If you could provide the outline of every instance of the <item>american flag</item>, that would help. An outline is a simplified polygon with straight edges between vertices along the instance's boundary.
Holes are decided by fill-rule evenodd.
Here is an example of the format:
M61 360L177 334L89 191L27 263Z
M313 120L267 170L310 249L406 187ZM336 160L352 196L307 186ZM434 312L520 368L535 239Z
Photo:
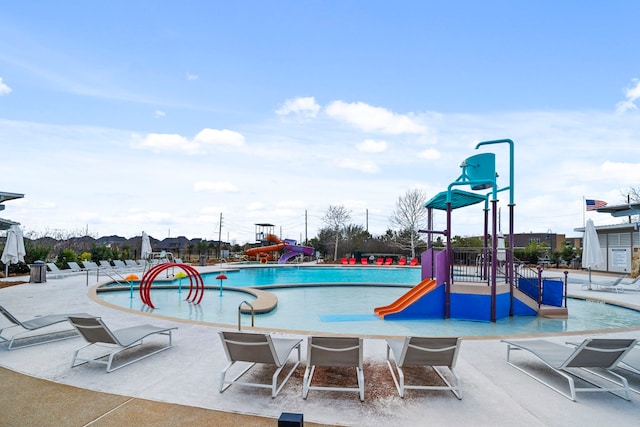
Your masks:
M586 210L589 211L593 211L599 208L603 208L603 207L607 206L607 203L603 201L599 200L590 199L586 199Z

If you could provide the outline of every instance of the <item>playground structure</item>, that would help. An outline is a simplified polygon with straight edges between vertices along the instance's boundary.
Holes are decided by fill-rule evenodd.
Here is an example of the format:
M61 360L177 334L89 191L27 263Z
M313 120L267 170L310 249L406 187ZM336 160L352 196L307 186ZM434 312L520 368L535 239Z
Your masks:
M312 256L315 252L314 248L300 245L294 240L290 239L281 240L273 233L274 225L262 223L256 225L256 241L261 242L262 246L251 248L245 251L246 256L254 257L262 263L273 260L275 260L275 254L280 251L285 251L278 259L278 264L284 264L291 259L300 255L307 256Z
M494 153L481 153L466 159L461 163L462 174L444 190L426 202L428 229L419 231L428 235L428 249L421 256L423 281L390 305L376 308L374 312L383 319L416 318L448 318L496 322L500 319L513 316L524 316L567 317L566 298L566 271L564 281L559 280L543 279L541 266L527 278L515 263L513 254L514 216L514 142L508 139L479 142L475 149L488 145L509 144L509 186L498 188ZM464 259L458 249L454 251L451 244L452 214L455 209L473 205L484 202L484 249L473 258ZM508 247L498 242L505 237L498 233L497 214L498 193L509 190L509 231L507 237ZM433 209L446 211L446 230L433 230ZM443 251L433 248L433 234L446 236L446 247ZM453 188L468 185L473 191L490 190L485 195ZM489 211L491 211L491 226L489 226ZM470 264L474 264L471 270L465 268ZM502 282L498 284L498 270Z

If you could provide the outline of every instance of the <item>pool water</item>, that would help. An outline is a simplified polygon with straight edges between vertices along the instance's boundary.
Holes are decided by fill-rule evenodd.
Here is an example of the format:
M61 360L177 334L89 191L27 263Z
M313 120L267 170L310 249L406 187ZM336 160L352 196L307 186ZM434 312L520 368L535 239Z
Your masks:
M502 319L495 323L445 319L383 320L373 314L373 308L391 303L407 291L407 287L387 286L308 286L286 287L267 290L278 297L278 306L271 313L255 315L255 326L268 329L282 329L321 333L337 333L367 335L381 335L482 336L591 331L636 326L640 327L640 312L597 302L568 299L569 319L547 319L534 316L525 316ZM225 272L228 278L223 285L238 287L255 285L250 280L255 280L262 285L280 284L319 283L323 281L316 274L322 272L325 282L336 283L352 283L417 284L421 278L419 269L396 269L394 274L375 272L367 275L364 268L315 268L305 273L306 268L244 269L237 272ZM156 309L152 313L180 318L227 325L238 327L238 307L244 300L250 303L256 298L246 293L225 289L221 298L217 289L207 289L200 305L194 305L184 300L188 292L188 281L180 293L177 289L152 289L151 296ZM110 303L131 309L148 310L141 302L136 291L131 299L128 291L100 292L99 297ZM205 283L217 286L216 274L204 275ZM250 315L241 315L242 326L250 326Z

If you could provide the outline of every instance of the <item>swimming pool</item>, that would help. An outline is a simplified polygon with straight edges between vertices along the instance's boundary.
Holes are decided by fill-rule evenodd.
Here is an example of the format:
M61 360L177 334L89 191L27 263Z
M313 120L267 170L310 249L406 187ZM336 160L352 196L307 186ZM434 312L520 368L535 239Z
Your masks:
M481 336L590 331L640 326L640 312L597 302L572 299L568 301L569 319L551 319L529 316L502 319L495 323L476 322L450 319L383 320L372 314L375 307L389 304L407 291L407 287L398 287L399 283L414 285L420 281L420 269L399 268L393 269L357 267L294 267L290 268L248 268L232 272L224 271L227 278L223 286L253 286L251 279L263 286L277 284L308 284L300 287L284 287L268 290L278 297L278 306L271 313L255 315L255 327L269 329L281 329L320 333L335 333L369 335L384 335ZM184 301L188 291L188 278L181 292L176 289L152 289L152 298L156 308L153 313L167 316L237 327L239 305L244 301L250 302L256 298L243 292L224 289L222 298L216 289L207 289L202 304L196 305ZM108 303L131 309L148 311L135 291L132 300L128 291L100 292L99 297ZM219 273L202 275L206 283L215 287L220 282L214 279ZM349 286L308 285L322 283L321 277L327 283L349 283ZM250 326L250 315L242 315L242 326ZM364 286L365 283L384 283L390 286Z

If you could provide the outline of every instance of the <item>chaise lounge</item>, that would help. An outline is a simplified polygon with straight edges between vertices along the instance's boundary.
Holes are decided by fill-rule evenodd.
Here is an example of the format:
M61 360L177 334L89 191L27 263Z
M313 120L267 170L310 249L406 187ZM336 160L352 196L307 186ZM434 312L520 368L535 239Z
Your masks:
M9 342L8 349L9 350L47 343L76 337L78 336L73 329L55 330L37 335L27 335L31 332L42 330L51 326L66 322L68 316L90 316L86 313L74 314L56 314L36 317L30 320L24 321L20 321L5 308L0 305L0 312L14 325L0 329L0 342ZM10 337L2 336L3 331L15 327L20 327L25 330ZM23 345L15 346L17 340L22 342L33 339L37 341L32 343ZM36 340L36 338L44 338L41 340Z
M78 349L74 352L71 364L71 368L78 366L85 363L92 363L106 365L106 371L111 372L168 349L172 347L172 330L177 329L176 327L166 328L156 327L148 324L124 328L112 331L106 326L100 317L69 315L68 319L80 334L84 337L88 344ZM144 339L155 334L168 337L168 343L160 348L113 367L113 360L115 356L124 351L131 348L142 344ZM94 345L98 345L103 344L112 347L113 351L99 357L88 359L77 357L80 351ZM76 365L76 361L83 362ZM101 360L108 356L107 360Z
M271 397L275 398L301 362L301 339L285 338L275 338L268 334L224 331L220 331L219 335L225 351L229 364L222 370L221 375L219 393L223 392L233 384L261 388L269 388L271 392ZM276 366L271 384L267 384L238 380L258 363ZM278 388L277 383L278 377L294 349L297 349L297 360ZM227 372L235 365L246 361L249 365L232 379L226 379Z
M636 344L636 339L587 339L576 346L563 345L544 340L538 339L525 341L513 341L501 340L507 344L507 363L532 378L562 395L574 401L576 400L576 392L609 392L630 401L630 389L626 378L610 370L615 367ZM568 381L570 390L568 394L552 385L533 373L511 362L511 350L526 350L535 356L552 370L563 377ZM614 386L605 387L598 385L591 379L577 373L578 370L583 370L609 382ZM574 376L593 385L593 387L575 387ZM593 370L599 369L602 373ZM624 395L617 394L622 391Z

